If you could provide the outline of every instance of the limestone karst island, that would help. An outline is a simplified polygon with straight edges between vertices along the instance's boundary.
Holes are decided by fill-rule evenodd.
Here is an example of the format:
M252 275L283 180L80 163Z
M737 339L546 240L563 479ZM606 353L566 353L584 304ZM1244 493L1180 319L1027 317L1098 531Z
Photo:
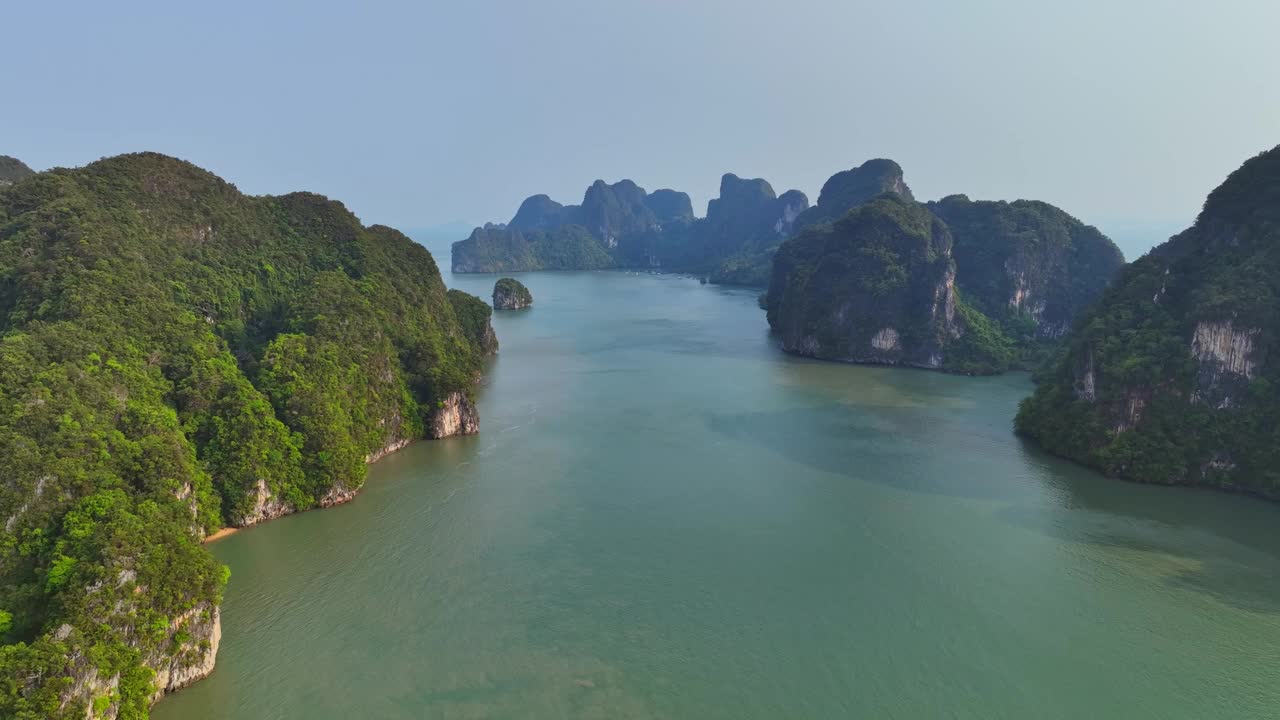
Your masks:
M575 2L278 6L233 1L207 6L30 4L5 10L7 107L0 124L0 720L242 720L953 718L1266 720L1280 713L1280 93L1265 93L1266 68L1280 67L1280 6L1238 3L1165 8L1086 2L1065 6L800 0L784 7L711 0L637 6Z

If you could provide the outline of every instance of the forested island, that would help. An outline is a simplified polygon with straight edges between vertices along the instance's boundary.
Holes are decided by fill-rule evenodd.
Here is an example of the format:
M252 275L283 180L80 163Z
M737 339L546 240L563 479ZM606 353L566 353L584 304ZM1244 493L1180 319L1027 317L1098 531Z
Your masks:
M781 245L773 261L773 278L765 301L769 321L787 352L831 360L909 366L967 374L994 374L1013 368L1034 368L1050 353L1078 313L1098 298L1125 260L1117 247L1103 234L1042 201L974 202L960 195L925 205L891 192L853 210L836 221L808 227Z
M667 189L648 193L629 179L611 185L599 180L588 188L580 205L563 206L542 194L526 199L510 222L477 228L468 239L453 244L452 265L454 272L498 272L564 269L587 270L617 268L648 269L702 275L714 282L762 286L768 281L770 259L777 246L797 229L831 219L886 191L911 195L898 164L890 160L873 160L833 176L824 186L817 205L812 208L803 192L790 190L778 195L765 179L743 179L731 173L721 177L719 196L709 202L705 218L696 218L688 194Z
M1280 364L1276 361L1280 324L1280 150L1279 146L1247 161L1209 195L1194 225L1125 268L1099 302L1079 320L1066 339L1064 349L1031 398L1024 401L1017 416L1017 430L1049 450L1117 477L1152 483L1201 485L1280 498Z
M0 716L8 718L144 718L153 701L211 672L220 636L219 601L229 573L200 543L208 533L349 500L363 485L367 464L412 441L479 430L472 396L486 355L496 350L488 306L476 297L446 290L435 262L424 248L388 226L365 226L340 203L310 193L250 198L214 175L175 158L148 153L102 159L85 167L22 175L0 189L0 453L6 478L0 489L0 635Z
M937 202L917 203L898 162L875 159L829 177L813 207L799 190L777 195L767 181L726 174L703 219L694 217L688 195L667 189L648 193L628 179L612 185L597 180L586 192L581 205L563 206L544 195L528 197L508 224L481 227L451 249L454 272L496 272L518 270L635 268L697 274L713 282L772 288L764 302L785 351L826 359L914 366L970 374L987 374L1034 366L1045 359L1079 313L1097 298L1125 261L1121 252L1105 235L1052 205L1040 201L990 202L953 194Z

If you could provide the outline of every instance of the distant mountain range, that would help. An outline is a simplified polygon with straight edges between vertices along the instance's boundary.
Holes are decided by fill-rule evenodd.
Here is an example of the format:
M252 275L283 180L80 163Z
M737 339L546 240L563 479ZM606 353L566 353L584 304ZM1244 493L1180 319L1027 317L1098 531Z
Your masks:
M834 175L823 185L815 205L797 189L778 194L766 180L723 175L718 198L709 201L705 217L695 218L688 195L671 190L646 191L630 180L592 183L580 205L562 205L542 194L526 199L509 223L486 225L452 247L453 272L503 272L554 269L644 268L695 274L714 282L763 287L771 284L768 315L788 351L830 359L916 365L969 373L997 372L1036 361L1100 293L1124 261L1123 254L1105 235L1052 205L1039 201L991 202L955 195L927 204L916 201L898 162L875 159ZM785 260L774 261L781 247L791 249Z
M646 268L703 275L716 282L763 286L767 280L769 260L777 246L799 228L828 221L884 192L894 192L912 198L899 166L891 160L874 160L835 175L824 186L817 205L812 207L804 193L791 189L779 195L764 178L745 179L730 173L721 178L719 196L709 201L705 217L696 218L688 194L664 188L650 194L629 179L610 184L598 180L588 188L580 205L562 205L543 194L526 198L510 222L477 228L469 238L453 245L452 262L454 272L491 272L552 269Z

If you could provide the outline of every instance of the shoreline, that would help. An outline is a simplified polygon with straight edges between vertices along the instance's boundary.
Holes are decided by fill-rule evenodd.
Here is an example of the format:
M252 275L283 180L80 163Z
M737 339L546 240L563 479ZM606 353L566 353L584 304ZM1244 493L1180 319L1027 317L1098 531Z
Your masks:
M295 510L278 516L265 519L258 523L242 527L223 527L201 539L200 545L207 545L251 527L287 516L315 510L322 510L344 504L354 499L363 488L363 483L361 487L340 496L340 499L328 504L322 504L299 511ZM365 457L365 466L371 466L418 441L429 439L436 440L479 433L478 420L473 432L460 431L429 438L402 438ZM208 677L216 668L218 648L215 644L207 664L207 670L190 678L182 685L164 689L158 696L153 698L148 707L152 708L167 697ZM214 613L220 612L220 604L214 606ZM219 625L217 634L221 635L221 626Z
M350 502L359 492L361 488L346 494L336 501L300 510L294 510L275 517L271 517L250 525L239 527L234 526L224 527L206 536L200 541L202 545L209 544L251 527L276 519L309 511L326 509ZM365 461L366 466L372 466L386 457L410 445L418 439L402 439L394 442L377 451L366 456Z
M224 527L208 535L201 540L201 544L208 544L226 537L239 531L243 528L231 527Z

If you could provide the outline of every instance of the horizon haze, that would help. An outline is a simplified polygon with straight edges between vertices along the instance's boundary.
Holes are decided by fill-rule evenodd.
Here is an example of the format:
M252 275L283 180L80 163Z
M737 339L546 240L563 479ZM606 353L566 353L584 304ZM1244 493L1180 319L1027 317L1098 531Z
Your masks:
M385 1L353 8L294 3L263 7L235 0L199 9L146 1L120 6L17 6L5 11L14 32L0 77L27 110L0 115L0 149L37 169L83 165L100 157L145 149L170 154L212 170L252 195L311 190L343 201L364 220L411 230L458 223L506 222L528 195L544 193L563 203L577 203L592 180L630 178L649 190L668 187L689 193L701 215L724 173L766 178L778 192L795 187L814 200L827 176L875 157L897 159L920 199L963 193L977 199L1043 199L1110 233L1131 257L1192 221L1206 193L1242 161L1280 142L1280 96L1259 90L1257 79L1280 67L1280 49L1267 36L1280 19L1275 4L1240 0L1197 7L1089 0L1064 7L986 0L958 6L938 1L899 5L804 0L786 6L723 0L626 6L558 0L532 5L484 0L462 6Z

